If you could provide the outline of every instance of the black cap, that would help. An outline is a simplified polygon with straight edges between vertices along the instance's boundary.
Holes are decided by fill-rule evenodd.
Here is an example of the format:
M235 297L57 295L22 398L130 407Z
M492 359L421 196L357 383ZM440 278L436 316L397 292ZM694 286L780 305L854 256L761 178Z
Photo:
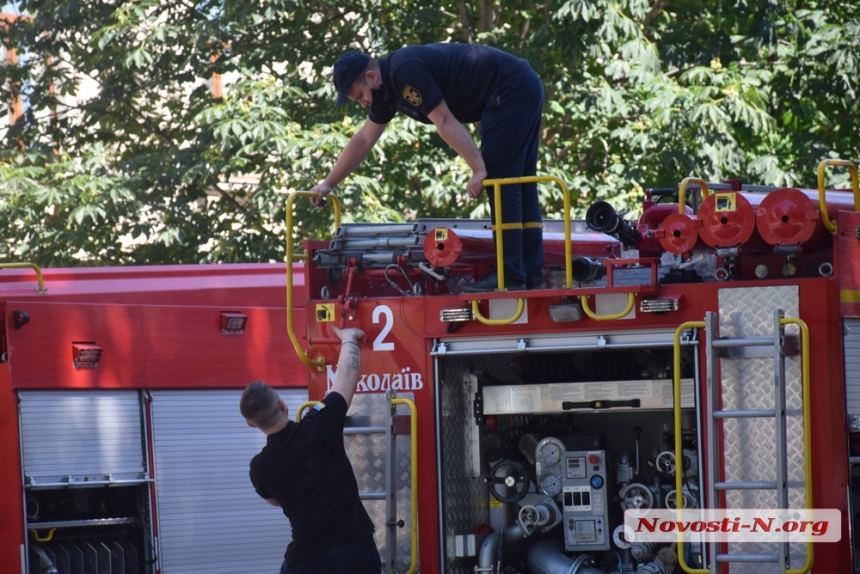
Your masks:
M335 106L341 106L347 99L352 86L367 66L371 59L369 55L356 51L351 51L342 55L334 64L333 81L338 94Z

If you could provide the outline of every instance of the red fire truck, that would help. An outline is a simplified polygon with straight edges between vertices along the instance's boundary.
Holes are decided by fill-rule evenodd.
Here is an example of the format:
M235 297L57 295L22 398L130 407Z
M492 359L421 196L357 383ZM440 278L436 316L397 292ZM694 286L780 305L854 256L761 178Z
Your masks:
M501 277L497 292L465 294L461 286L503 263L491 230L501 221L424 220L400 225L342 224L331 242L308 242L306 340L291 339L310 371L309 398L320 399L331 383L336 350L330 326L359 325L368 335L356 410L394 429L379 452L395 452L387 465L389 510L376 524L384 525L386 570L397 572L576 574L696 572L853 572L854 477L860 370L860 201L856 167L850 162L832 159L818 167L818 189L781 188L687 178L671 189L649 189L639 220L627 221L606 201L590 205L584 221L544 221L547 290L506 291ZM624 511L677 510L828 509L838 511L831 527L840 531L840 542L743 542L654 543L630 540L622 524ZM851 172L851 190L825 189L827 167ZM568 189L558 178L540 176L528 179ZM508 180L488 181L496 201ZM363 462L373 449L362 444L352 458ZM393 403L392 396L414 402L414 408Z
M0 481L3 485L0 518L0 573L81 574L277 572L290 531L280 511L270 512L251 489L248 477L249 458L263 446L264 436L247 427L238 412L239 394L246 383L260 378L276 386L293 411L307 400L307 371L291 349L285 325L288 318L304 324L304 298L298 299L294 310L285 308L285 265L205 265L41 270L33 265L0 263L0 304L4 319L0 339ZM295 291L303 293L302 273L295 273Z
M344 436L388 572L573 574L620 573L854 572L854 516L860 512L856 474L860 458L860 190L854 164L836 159L818 166L818 190L687 179L668 189L648 189L640 218L628 221L605 201L591 205L584 221L544 221L547 289L516 291L468 294L461 287L501 264L501 251L488 220L420 220L406 224L340 224L336 197L334 238L305 241L306 263L294 263L290 241L286 265L46 272L44 283L19 270L0 272L5 321L0 427L4 492L9 493L0 522L0 554L16 573L81 565L80 572L274 572L289 533L280 513L261 508L247 482L247 462L262 441L236 415L237 394L249 380L262 379L277 385L296 415L324 394L333 379L338 346L331 327L357 326L367 333L359 389ZM623 526L624 513L662 510L745 511L828 509L837 511L838 542L798 541L633 541ZM849 170L851 190L826 187L827 167ZM561 185L569 213L569 190L557 177L536 176L541 185ZM490 181L496 200L510 180Z

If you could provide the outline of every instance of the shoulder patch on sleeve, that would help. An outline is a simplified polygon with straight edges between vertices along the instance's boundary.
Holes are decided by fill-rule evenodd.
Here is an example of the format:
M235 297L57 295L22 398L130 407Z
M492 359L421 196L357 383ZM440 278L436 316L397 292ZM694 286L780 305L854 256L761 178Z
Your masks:
M318 411L320 411L327 406L323 403L321 402L316 404L315 404L313 408Z
M423 98L419 91L411 86L412 85L408 85L403 89L402 96L406 102L415 107L419 107L423 101Z

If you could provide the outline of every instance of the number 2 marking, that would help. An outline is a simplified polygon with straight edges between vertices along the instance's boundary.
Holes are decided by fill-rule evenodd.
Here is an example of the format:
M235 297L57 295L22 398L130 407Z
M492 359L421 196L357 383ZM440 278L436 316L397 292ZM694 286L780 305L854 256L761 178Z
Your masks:
M372 316L372 322L376 324L380 323L380 316L384 316L384 325L378 336L373 340L372 349L375 351L393 351L395 348L394 342L386 341L384 339L390 332L393 326L394 319L392 310L387 305L382 305L374 308Z

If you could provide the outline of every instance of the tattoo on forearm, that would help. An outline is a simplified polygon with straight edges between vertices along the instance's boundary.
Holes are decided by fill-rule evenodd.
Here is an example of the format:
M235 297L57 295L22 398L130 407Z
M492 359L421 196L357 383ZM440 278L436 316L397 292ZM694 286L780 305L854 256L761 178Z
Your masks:
M350 367L356 370L358 370L360 366L359 349L358 345L351 345L349 349L350 359Z

